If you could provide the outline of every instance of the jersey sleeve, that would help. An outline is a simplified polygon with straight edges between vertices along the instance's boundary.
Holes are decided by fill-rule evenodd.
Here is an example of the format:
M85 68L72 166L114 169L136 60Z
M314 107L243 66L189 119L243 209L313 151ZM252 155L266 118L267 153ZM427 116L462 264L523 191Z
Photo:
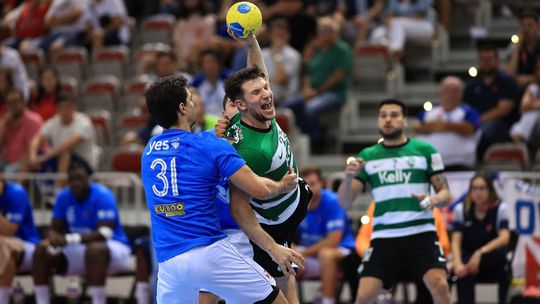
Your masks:
M66 209L67 201L68 197L66 192L64 191L58 195L55 204L53 208L52 215L53 220L60 220L66 222Z
M346 221L346 215L343 209L339 207L337 201L336 201L332 203L332 208L329 208L329 209L326 215L327 217L326 225L326 229L327 233L329 233L335 231L345 231Z
M243 149L239 149L238 152L242 157L253 172L259 176L263 176L268 169L266 165L268 163L266 159L263 154L258 151L254 149L248 148Z
M425 149L424 151L426 159L427 157L428 163L428 169L427 167L428 175L430 176L440 172L444 171L444 166L441 154L432 146L426 143Z
M207 150L212 156L215 162L219 169L220 173L223 177L229 177L235 173L246 163L231 145L225 140L215 137L213 145Z
M96 222L107 221L111 221L109 222L115 221L118 217L118 210L116 206L116 201L114 195L109 191L101 191L98 200L98 207L96 210Z
M5 214L8 221L14 224L21 225L23 221L25 213L25 208L30 205L28 197L25 192L21 189L15 189L17 190L12 192L9 198L8 207L5 211Z

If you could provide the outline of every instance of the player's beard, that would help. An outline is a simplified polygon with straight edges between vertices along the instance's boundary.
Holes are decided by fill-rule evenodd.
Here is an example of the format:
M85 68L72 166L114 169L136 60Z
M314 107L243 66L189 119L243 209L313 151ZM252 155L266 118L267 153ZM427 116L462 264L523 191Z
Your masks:
M382 136L384 140L395 140L401 137L403 133L403 128L395 128L394 130L388 133L385 133L384 130L380 129L379 128L379 132Z

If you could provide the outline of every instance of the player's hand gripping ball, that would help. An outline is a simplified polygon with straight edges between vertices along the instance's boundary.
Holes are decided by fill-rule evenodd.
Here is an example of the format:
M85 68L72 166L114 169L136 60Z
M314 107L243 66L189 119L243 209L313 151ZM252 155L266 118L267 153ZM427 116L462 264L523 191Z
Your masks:
M226 15L226 19L227 27L231 29L239 38L245 38L259 29L262 23L262 15L260 10L255 4L248 2L242 1L244 2L239 2L230 7Z

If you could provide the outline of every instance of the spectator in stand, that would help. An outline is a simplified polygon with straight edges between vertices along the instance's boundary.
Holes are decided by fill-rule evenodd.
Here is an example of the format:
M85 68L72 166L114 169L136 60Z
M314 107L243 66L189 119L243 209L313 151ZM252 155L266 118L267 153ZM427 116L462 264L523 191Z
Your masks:
M56 102L61 93L60 75L57 69L52 66L48 66L41 69L39 75L39 80L37 92L30 104L30 109L38 113L43 119L45 121L52 117L56 114Z
M13 80L11 70L7 68L0 68L0 116L1 118L4 114L5 110L5 101L7 93L14 88L13 84Z
M194 72L197 68L197 62L199 58L199 53L204 49L208 47L210 41L215 34L216 24L215 15L209 14L205 0L193 0L191 1L181 1L179 11L178 21L175 26L172 36L172 40L174 44L177 57L183 71Z
M99 22L92 34L92 49L93 59L97 58L97 55L102 48L102 46L109 46L124 45L128 43L130 39L130 31L128 25L128 16L123 0L92 0L90 7L94 12L95 16L93 17Z
M309 134L312 143L314 147L320 146L321 135L318 123L320 114L333 109L338 109L346 102L346 91L350 78L350 74L352 63L352 54L350 46L338 38L339 29L336 23L330 17L322 17L318 23L318 32L317 37L313 40L304 53L304 62L307 66L307 71L303 81L303 97L287 102L283 106L291 108L295 113L297 123L305 133Z
M475 284L477 280L498 281L499 285L498 295L500 303L506 303L506 295L510 280L505 270L508 265L506 258L507 247L509 243L510 237L506 204L500 200L490 178L482 174L476 174L470 181L469 189L464 202L458 204L453 211L452 233L451 237L452 241L453 271L458 278L457 285L459 303L475 303Z
M205 105L206 112L219 117L223 111L222 102L225 95L224 84L225 79L231 72L223 67L221 55L217 50L211 49L205 49L199 55L199 59L200 73L195 76L190 85L197 88Z
M529 9L521 11L519 18L520 31L518 44L512 44L512 51L510 59L507 65L507 72L516 79L520 88L524 88L529 84L534 81L534 74L540 52L540 36L539 38L540 27L538 18L538 14L535 10Z
M11 70L12 79L12 83L14 87L22 92L24 97L24 101L29 101L30 93L29 81L27 74L26 69L18 52L11 48L4 46L0 44L0 68L6 68Z
M30 164L32 168L36 170L66 173L72 161L86 162L91 168L96 168L98 156L96 152L95 140L95 132L91 120L87 115L77 111L74 98L67 96L60 96L57 100L57 114L45 122L40 130L32 139L30 150ZM39 150L45 142L49 142L49 148L43 152Z
M93 24L95 23L92 19L92 15L90 10L88 1L84 0L53 0L45 18L45 25L49 32L40 42L37 46L46 52L51 51L51 57L54 58L56 53L64 46L73 46L86 44Z
M393 56L398 59L402 58L406 41L410 41L424 43L428 43L435 33L434 24L434 16L430 10L432 6L432 0L389 0L387 7L385 24L377 28L373 31L370 39L372 43L386 45Z
M320 276L322 283L323 304L333 304L336 292L336 282L338 278L340 261L354 249L354 237L345 211L339 206L337 194L329 189L324 189L324 182L319 168L315 166L306 166L299 171L312 191L313 195L306 216L298 228L299 242L296 248L305 258L305 272L301 273L299 277L316 278Z
M418 120L414 122L413 129L418 134L417 139L430 143L436 150L440 152L445 165L445 169L450 171L469 170L473 169L475 165L476 155L476 148L478 139L477 132L480 126L480 116L477 110L466 104L462 103L463 89L463 83L459 78L452 76L448 76L441 81L439 90L440 102L441 104L430 111L423 111L418 115Z
M512 126L510 133L514 142L524 142L528 144L533 145L537 143L538 139L536 136L540 136L540 64L537 64L535 70L534 77L534 81L528 85L521 100L521 117L519 121ZM540 57L536 60L540 62Z
M477 160L481 160L488 147L493 144L510 140L509 131L511 126L518 119L518 87L515 81L507 74L499 70L499 59L497 51L495 47L490 45L480 45L478 49L478 65L479 75L468 82L464 92L463 101L477 110L481 114L480 118L482 134L477 149Z
M1 153L4 164L3 172L28 172L29 149L32 138L39 130L43 122L42 118L38 114L27 109L26 104L20 91L13 89L6 95L6 111L0 122L0 142L2 145Z
M106 304L105 282L107 275L130 269L131 250L124 231L120 223L119 213L114 195L107 187L90 181L92 170L86 163L74 162L70 165L68 172L68 179L69 187L62 189L57 198L52 211L52 223L47 237L38 247L35 252L32 273L35 287L36 303L41 304L49 304L49 279L52 268L68 275L84 275L89 286L92 297L92 304Z
M286 19L281 18L272 20L270 24L270 45L262 50L264 60L272 86L274 100L278 102L283 101L297 93L299 89L300 83L301 64L302 64L301 54L289 45L290 35L289 26Z
M346 0L347 8L345 15L348 21L347 28L345 33L346 37L354 36L350 38L355 47L360 47L364 45L369 34L380 22L381 15L384 10L385 2L384 0Z
M14 37L6 41L4 44L12 48L24 50L28 49L35 48L37 45L46 34L45 20L45 16L50 6L51 2L47 0L30 0L24 2L21 8L17 10L16 16L6 18L13 18L13 22L9 25L14 31Z
M34 223L31 204L26 190L20 185L0 179L0 303L10 303L10 289L17 271L30 271L32 267L32 260L35 249L40 240L38 232Z

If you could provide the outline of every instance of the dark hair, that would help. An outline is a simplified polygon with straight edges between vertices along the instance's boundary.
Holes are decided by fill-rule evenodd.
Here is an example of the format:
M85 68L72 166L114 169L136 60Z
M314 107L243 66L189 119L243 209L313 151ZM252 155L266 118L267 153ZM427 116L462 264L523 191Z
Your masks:
M260 77L264 79L266 78L264 73L259 67L255 66L242 69L232 74L225 79L225 89L226 95L234 101L238 99L243 98L244 93L242 89L242 86L245 82L256 79Z
M156 61L163 57L167 57L171 59L172 61L176 62L177 60L177 58L175 54L171 51L158 51L156 55Z
M180 75L176 76L169 76L161 78L150 87L145 93L146 103L147 107L153 118L159 125L166 129L177 123L178 117L179 105L182 103L186 104L188 83L186 78Z
M75 105L76 104L74 96L73 96L70 94L60 94L57 98L55 102L55 105L57 105L63 102L69 102Z
M222 64L222 57L220 51L219 53L216 49L210 48L209 48L202 50L199 54L198 59L199 65L202 65L202 60L205 56L209 55L214 57L221 66Z
M272 30L278 28L286 29L289 33L290 32L290 28L289 23L286 18L279 17L277 18L276 18L271 21L270 22L270 30Z
M401 109L402 114L405 118L406 117L408 116L408 112L407 107L402 101L395 99L385 99L381 101L378 106L378 113L384 105L398 105Z
M55 77L57 81L54 90L55 95L58 96L61 94L61 89L60 76L58 71L55 67L51 66L46 66L39 70L39 77L38 88L36 98L31 102L34 104L38 104L42 102L42 98L45 94L45 90L41 82L42 75L46 72L51 72Z
M495 54L496 58L499 58L497 49L495 45L494 44L486 43L480 43L477 47L477 51L478 53L485 52L492 52Z
M463 203L464 207L465 214L468 214L473 202L471 196L472 186L475 179L479 178L483 179L487 186L488 190L488 203L495 203L499 201L499 197L493 184L493 181L491 177L485 173L481 172L477 172L471 179L469 183L468 191Z
M519 20L522 21L525 19L532 19L536 22L538 22L538 17L539 19L538 12L535 10L530 8L526 8L522 10L519 15Z
M89 176L93 175L93 170L87 162L81 159L73 159L73 157L68 168L68 179L74 171L80 169L84 170L87 174Z
M315 165L311 164L306 164L308 165L304 165L300 170L300 176L303 177L307 176L308 175L313 174L317 175L318 179L321 181L323 180L322 175L322 173L319 167Z

